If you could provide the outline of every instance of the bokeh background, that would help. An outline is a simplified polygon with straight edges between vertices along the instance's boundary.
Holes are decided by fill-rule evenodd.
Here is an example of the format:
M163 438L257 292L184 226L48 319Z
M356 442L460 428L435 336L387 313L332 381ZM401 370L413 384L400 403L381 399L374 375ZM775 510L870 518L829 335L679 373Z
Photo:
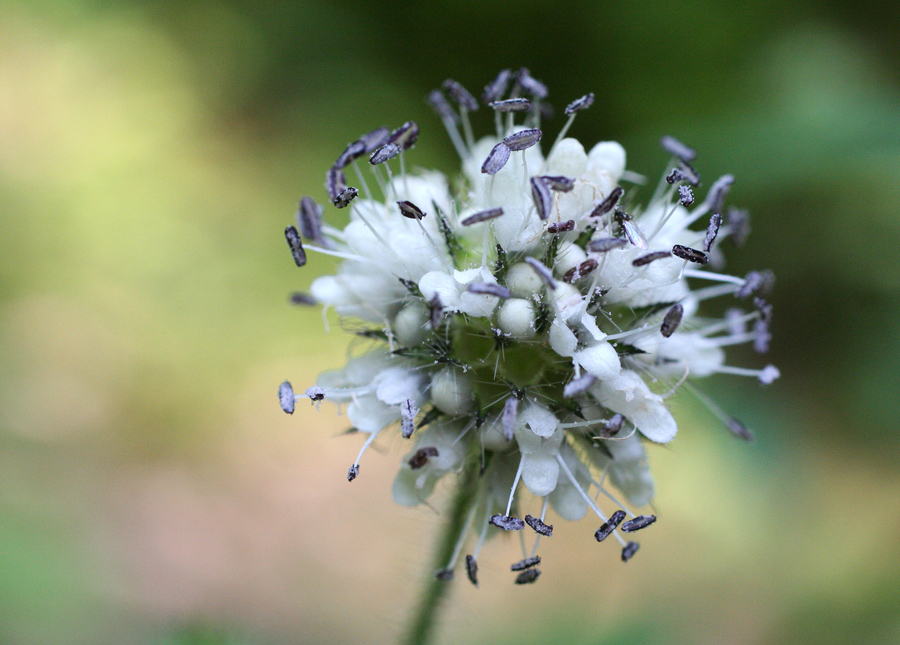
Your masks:
M495 540L480 557L482 588L455 581L438 635L444 643L900 642L900 437L896 372L900 357L900 5L878 1L600 2L364 1L138 0L1 0L0 13L0 643L388 643L397 640L430 566L430 547L441 520L431 509L400 509L390 502L390 482L403 447L389 442L367 457L363 476L349 486L344 475L360 443L332 409L300 406L292 418L279 411L274 391L285 377L305 388L321 370L343 364L349 338L334 325L326 335L318 310L290 307L286 296L335 265L317 256L302 271L293 266L282 233L302 193L323 200L323 173L347 142L376 126L417 119L423 130L411 162L455 173L458 161L423 96L449 75L478 91L502 67L527 66L548 85L557 108L590 90L599 98L571 131L584 142L617 138L629 152L629 168L656 178L667 161L656 142L670 133L697 147L705 178L732 171L737 178L729 200L752 210L754 233L743 251L729 254L732 272L770 266L778 275L772 357L784 376L770 389L737 377L721 377L706 388L757 432L756 444L739 443L688 397L676 401L682 431L671 446L651 450L661 520L642 540L641 554L626 566L592 540L595 521L565 527L543 547L544 575L534 587L515 587L506 567L518 557L516 541ZM732 363L762 366L764 359L738 350Z

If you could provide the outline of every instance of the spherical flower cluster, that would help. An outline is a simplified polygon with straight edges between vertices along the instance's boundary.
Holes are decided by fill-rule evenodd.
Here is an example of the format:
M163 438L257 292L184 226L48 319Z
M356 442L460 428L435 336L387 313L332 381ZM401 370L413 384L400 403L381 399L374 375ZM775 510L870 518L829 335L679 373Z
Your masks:
M594 102L590 93L567 106L568 121L545 157L539 146L547 88L524 70L503 73L485 89L483 100L494 113L496 134L475 141L468 116L480 105L460 84L450 80L429 96L462 159L463 186L454 192L441 172L406 172L406 157L419 135L412 121L393 131L381 127L350 144L327 174L326 187L333 205L350 210L350 221L341 231L322 222L323 209L310 198L301 199L297 227L285 232L298 266L309 249L344 258L336 274L315 279L310 296L295 294L297 303L318 302L366 325L354 332L372 340L367 352L350 360L343 369L324 373L304 396L343 405L355 431L367 437L347 474L352 482L359 474L362 454L383 433L397 431L412 444L393 483L394 501L411 507L426 502L440 479L454 474L474 488L455 551L438 576L450 577L471 529L477 536L477 547L465 558L468 577L476 583L478 554L490 532L532 530L535 547L513 566L519 583L535 581L539 538L552 535L548 507L565 520L578 520L591 510L602 524L594 536L600 542L611 536L622 544L621 560L631 559L639 545L624 537L655 522L654 515L637 515L626 505L646 506L654 494L644 443L667 443L676 437L677 425L664 400L683 385L697 394L738 436L749 438L749 432L693 386L691 380L717 373L748 375L768 384L779 375L772 365L756 371L726 365L724 347L747 342L766 352L771 307L761 298L773 280L767 271L736 277L708 269L723 265L722 240L740 243L746 233L747 213L723 207L733 177L727 175L712 183L701 203L694 200L701 179L693 166L695 151L669 136L660 142L674 162L646 204L636 202L623 186L644 179L626 170L626 154L618 142L600 142L589 149L565 134L576 115ZM735 297L753 303L747 311L732 307L720 320L697 315L705 299ZM298 395L286 381L280 391L282 409L292 414ZM348 187L345 172L354 171L361 188Z

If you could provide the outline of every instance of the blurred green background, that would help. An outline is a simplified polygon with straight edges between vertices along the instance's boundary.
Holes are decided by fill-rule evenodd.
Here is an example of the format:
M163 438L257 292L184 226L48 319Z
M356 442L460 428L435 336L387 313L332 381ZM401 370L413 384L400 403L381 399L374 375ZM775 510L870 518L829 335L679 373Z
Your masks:
M441 518L429 509L400 509L390 502L390 482L403 446L386 443L353 486L343 476L360 443L330 407L283 415L274 394L285 377L305 388L319 371L342 364L349 338L336 327L326 336L318 310L289 307L286 296L336 265L317 256L302 271L293 266L282 235L301 193L324 200L323 173L346 143L373 127L416 119L423 131L411 163L455 173L458 159L423 97L449 75L478 91L502 67L526 66L548 85L557 109L589 90L598 100L571 131L585 143L616 138L629 150L629 168L656 178L666 162L657 139L670 133L697 147L706 179L731 171L737 178L729 200L752 210L754 232L745 248L729 255L731 272L770 267L777 273L772 360L784 377L766 390L747 379L721 377L706 388L757 432L756 444L738 443L686 396L677 400L681 432L672 446L651 450L661 520L627 568L593 542L594 521L568 526L543 547L544 575L534 587L513 587L506 567L518 557L515 541L495 540L482 554L481 589L456 580L438 636L445 643L647 643L900 642L900 488L897 369L900 353L900 4L878 2L567 2L256 2L251 0L1 1L0 10L0 643L393 643L413 606ZM765 360L738 350L730 363L762 366Z

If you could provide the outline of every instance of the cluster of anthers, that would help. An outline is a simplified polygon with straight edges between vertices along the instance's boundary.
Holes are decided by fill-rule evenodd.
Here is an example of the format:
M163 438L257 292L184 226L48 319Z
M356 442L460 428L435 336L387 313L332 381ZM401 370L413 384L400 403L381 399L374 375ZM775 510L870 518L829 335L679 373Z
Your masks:
M644 207L620 183L641 184L644 178L625 170L625 150L616 142L600 142L587 153L579 141L564 136L578 113L592 106L594 94L587 94L564 108L568 119L544 158L539 147L547 88L525 70L502 71L481 96L495 117L496 135L474 140L469 116L480 103L458 83L449 79L429 96L462 160L464 180L453 193L444 175L430 171L407 172L404 159L420 133L415 122L374 130L350 144L327 173L326 189L333 206L350 209L350 222L341 230L323 222L323 208L306 196L285 235L298 267L306 264L305 248L344 259L335 275L316 278L309 294L293 294L296 304L321 303L366 324L352 331L372 342L341 370L324 373L304 394L295 394L289 381L280 386L281 408L291 414L299 398L343 404L355 432L367 436L347 475L352 482L359 474L362 455L383 432L396 429L414 446L404 458L393 485L394 501L411 507L426 502L439 479L452 472L472 488L471 503L451 558L436 576L449 580L473 526L478 541L464 561L469 579L477 585L477 559L487 536L496 531L520 531L523 560L512 565L517 584L533 582L539 575L538 541L553 534L547 507L566 520L579 520L590 510L599 518L596 541L614 537L625 562L639 549L630 536L655 522L655 515L636 515L609 487L637 508L649 504L654 492L643 441L668 443L678 428L664 400L681 387L691 390L739 437L749 439L751 433L690 383L716 372L754 377L766 385L779 376L774 365L757 370L726 365L723 347L750 342L759 353L767 351L771 308L762 297L773 282L769 272L752 272L741 278L709 269L723 266L722 240L739 245L747 232L747 212L723 207L733 177L727 174L712 183L701 202L694 201L700 178L694 167L695 151L669 136L660 141L674 163ZM731 308L718 320L697 315L703 301L724 297L752 303L747 309ZM360 188L348 187L345 172L352 168ZM532 549L525 549L526 526L535 533Z

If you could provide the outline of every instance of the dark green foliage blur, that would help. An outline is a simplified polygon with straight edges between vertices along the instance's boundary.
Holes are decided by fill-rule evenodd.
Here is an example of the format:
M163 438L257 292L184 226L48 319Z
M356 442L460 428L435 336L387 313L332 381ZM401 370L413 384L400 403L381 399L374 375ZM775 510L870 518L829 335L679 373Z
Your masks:
M772 350L766 358L741 348L729 353L729 364L779 367L783 377L767 389L748 379L722 377L702 385L755 432L755 444L739 444L686 395L675 402L681 432L672 446L652 451L661 520L628 568L590 543L590 519L552 540L540 584L521 590L506 580L500 540L478 591L457 580L440 633L441 643L900 642L897 537L900 526L900 437L896 375L900 349L900 2L493 2L170 0L0 0L0 580L0 643L96 642L211 643L395 641L414 600L439 523L433 513L395 509L389 483L402 447L387 444L358 482L346 486L342 475L359 446L331 406L282 415L274 391L286 376L305 388L321 370L340 366L349 341L333 316L326 336L318 310L290 307L287 297L336 265L318 255L301 271L293 265L282 235L302 194L324 201L324 172L346 143L372 128L416 119L423 131L410 165L456 173L459 160L423 97L450 76L478 94L500 68L526 66L547 85L556 111L588 91L598 98L570 131L584 143L616 139L628 150L628 168L656 181L666 164L658 137L670 133L696 148L705 186L728 171L737 177L728 202L751 210L753 232L743 249L728 249L730 273L770 267L777 274ZM488 132L490 116L474 114L477 132ZM559 115L545 126L552 135L564 121Z

